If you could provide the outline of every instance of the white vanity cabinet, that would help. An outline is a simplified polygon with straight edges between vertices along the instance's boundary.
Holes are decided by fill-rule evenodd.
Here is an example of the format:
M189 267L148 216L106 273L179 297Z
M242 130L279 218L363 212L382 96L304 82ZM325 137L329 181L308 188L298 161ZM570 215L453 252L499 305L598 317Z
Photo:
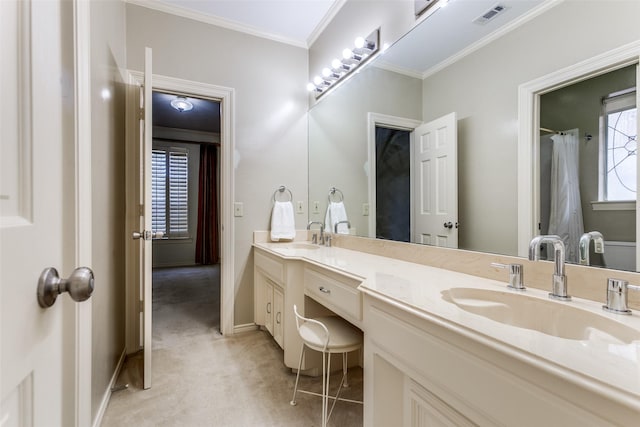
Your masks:
M361 293L357 288L361 282L361 279L352 278L344 274L340 274L314 265L307 265L304 269L304 278L305 294L356 326L362 328L362 297Z
M284 351L284 363L288 367L297 369L302 342L297 332L293 305L296 304L303 314L304 304L303 261L278 256L260 248L254 247L254 316L256 324L265 328ZM306 360L303 370L307 364Z
M562 369L516 352L505 345L461 327L456 328L443 319L409 309L400 303L364 292L363 307L365 332L364 425L369 426L386 426L391 425L416 427L429 426L539 426L544 425L581 426L623 426L638 425L638 411L611 398L606 389L597 390L602 385L584 378L580 381L570 380Z

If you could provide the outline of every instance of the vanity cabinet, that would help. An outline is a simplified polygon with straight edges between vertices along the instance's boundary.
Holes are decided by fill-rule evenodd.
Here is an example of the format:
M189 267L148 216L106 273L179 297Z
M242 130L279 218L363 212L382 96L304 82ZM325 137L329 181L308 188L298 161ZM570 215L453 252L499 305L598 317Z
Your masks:
M538 426L542 425L589 426L637 425L639 414L636 410L610 397L609 391L597 391L586 378L571 380L561 369L526 355L517 353L506 345L495 342L485 336L478 336L468 329L453 326L443 319L410 309L395 301L364 292L363 305L365 331L364 426L384 426L393 425L419 427L424 426Z
M296 305L304 316L304 297L303 266L302 261L279 256L254 246L254 316L256 325L264 327L273 337L276 342L284 351L284 363L287 367L297 369L302 343L297 331L293 306ZM319 364L312 358L306 358L302 368L306 370L310 363Z
M307 265L304 270L304 278L305 294L351 323L362 328L362 298L361 293L357 288L362 279L356 279L313 265Z
M262 287L264 293L262 306L264 313L264 325L266 330L270 333L281 348L284 348L283 318L284 296L284 291L281 286L277 285L273 281L266 277L261 277L264 281L261 287Z

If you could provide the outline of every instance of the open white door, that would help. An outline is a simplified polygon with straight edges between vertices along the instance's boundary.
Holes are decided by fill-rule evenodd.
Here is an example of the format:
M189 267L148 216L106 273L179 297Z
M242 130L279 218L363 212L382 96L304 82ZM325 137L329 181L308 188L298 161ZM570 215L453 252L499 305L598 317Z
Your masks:
M452 248L458 248L458 200L457 177L457 126L456 113L454 112L430 122L421 125L415 129L414 143L414 167L412 171L413 177L414 205L413 231L412 242Z
M140 208L139 231L134 231L132 237L139 241L139 270L140 298L142 302L141 323L143 331L143 342L144 364L143 385L144 389L150 389L152 382L152 240L154 236L152 229L152 49L147 47L145 51L145 65L143 85L140 89L140 102L141 112L139 122L139 136L138 145L139 149L140 173L138 177L138 189Z
M2 0L0 4L0 53L2 58L0 80L3 99L0 121L0 378L1 389L0 426L71 426L90 425L91 302L74 302L69 295L58 295L58 290L65 290L69 282L56 280L57 271L64 278L73 277L81 292L71 292L77 301L89 297L93 288L93 276L88 269L74 270L78 263L91 258L80 253L86 248L85 227L90 216L90 182L82 181L90 167L90 151L87 165L87 150L90 145L90 120L87 77L80 69L88 70L88 57L79 52L88 47L79 28L79 20L87 17L88 3L83 5L58 1ZM47 292L39 287L39 282L54 285ZM43 298L36 299L36 288Z

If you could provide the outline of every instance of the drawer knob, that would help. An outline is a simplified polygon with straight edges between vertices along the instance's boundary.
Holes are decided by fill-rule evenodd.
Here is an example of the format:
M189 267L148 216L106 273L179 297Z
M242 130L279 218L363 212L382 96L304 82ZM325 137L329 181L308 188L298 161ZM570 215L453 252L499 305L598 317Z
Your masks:
M320 286L319 289L320 291L324 293L329 294L331 293L330 289L325 288L324 286Z

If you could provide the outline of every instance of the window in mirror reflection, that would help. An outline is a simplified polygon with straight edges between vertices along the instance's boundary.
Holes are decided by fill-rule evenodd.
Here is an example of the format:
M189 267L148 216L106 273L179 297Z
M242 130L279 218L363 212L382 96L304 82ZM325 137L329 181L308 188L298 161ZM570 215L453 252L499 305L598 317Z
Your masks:
M637 130L636 90L632 89L609 95L603 101L603 107L604 125L606 129L605 136L605 147L603 151L605 157L606 173L603 179L604 184L603 193L604 200L611 201L636 200Z

